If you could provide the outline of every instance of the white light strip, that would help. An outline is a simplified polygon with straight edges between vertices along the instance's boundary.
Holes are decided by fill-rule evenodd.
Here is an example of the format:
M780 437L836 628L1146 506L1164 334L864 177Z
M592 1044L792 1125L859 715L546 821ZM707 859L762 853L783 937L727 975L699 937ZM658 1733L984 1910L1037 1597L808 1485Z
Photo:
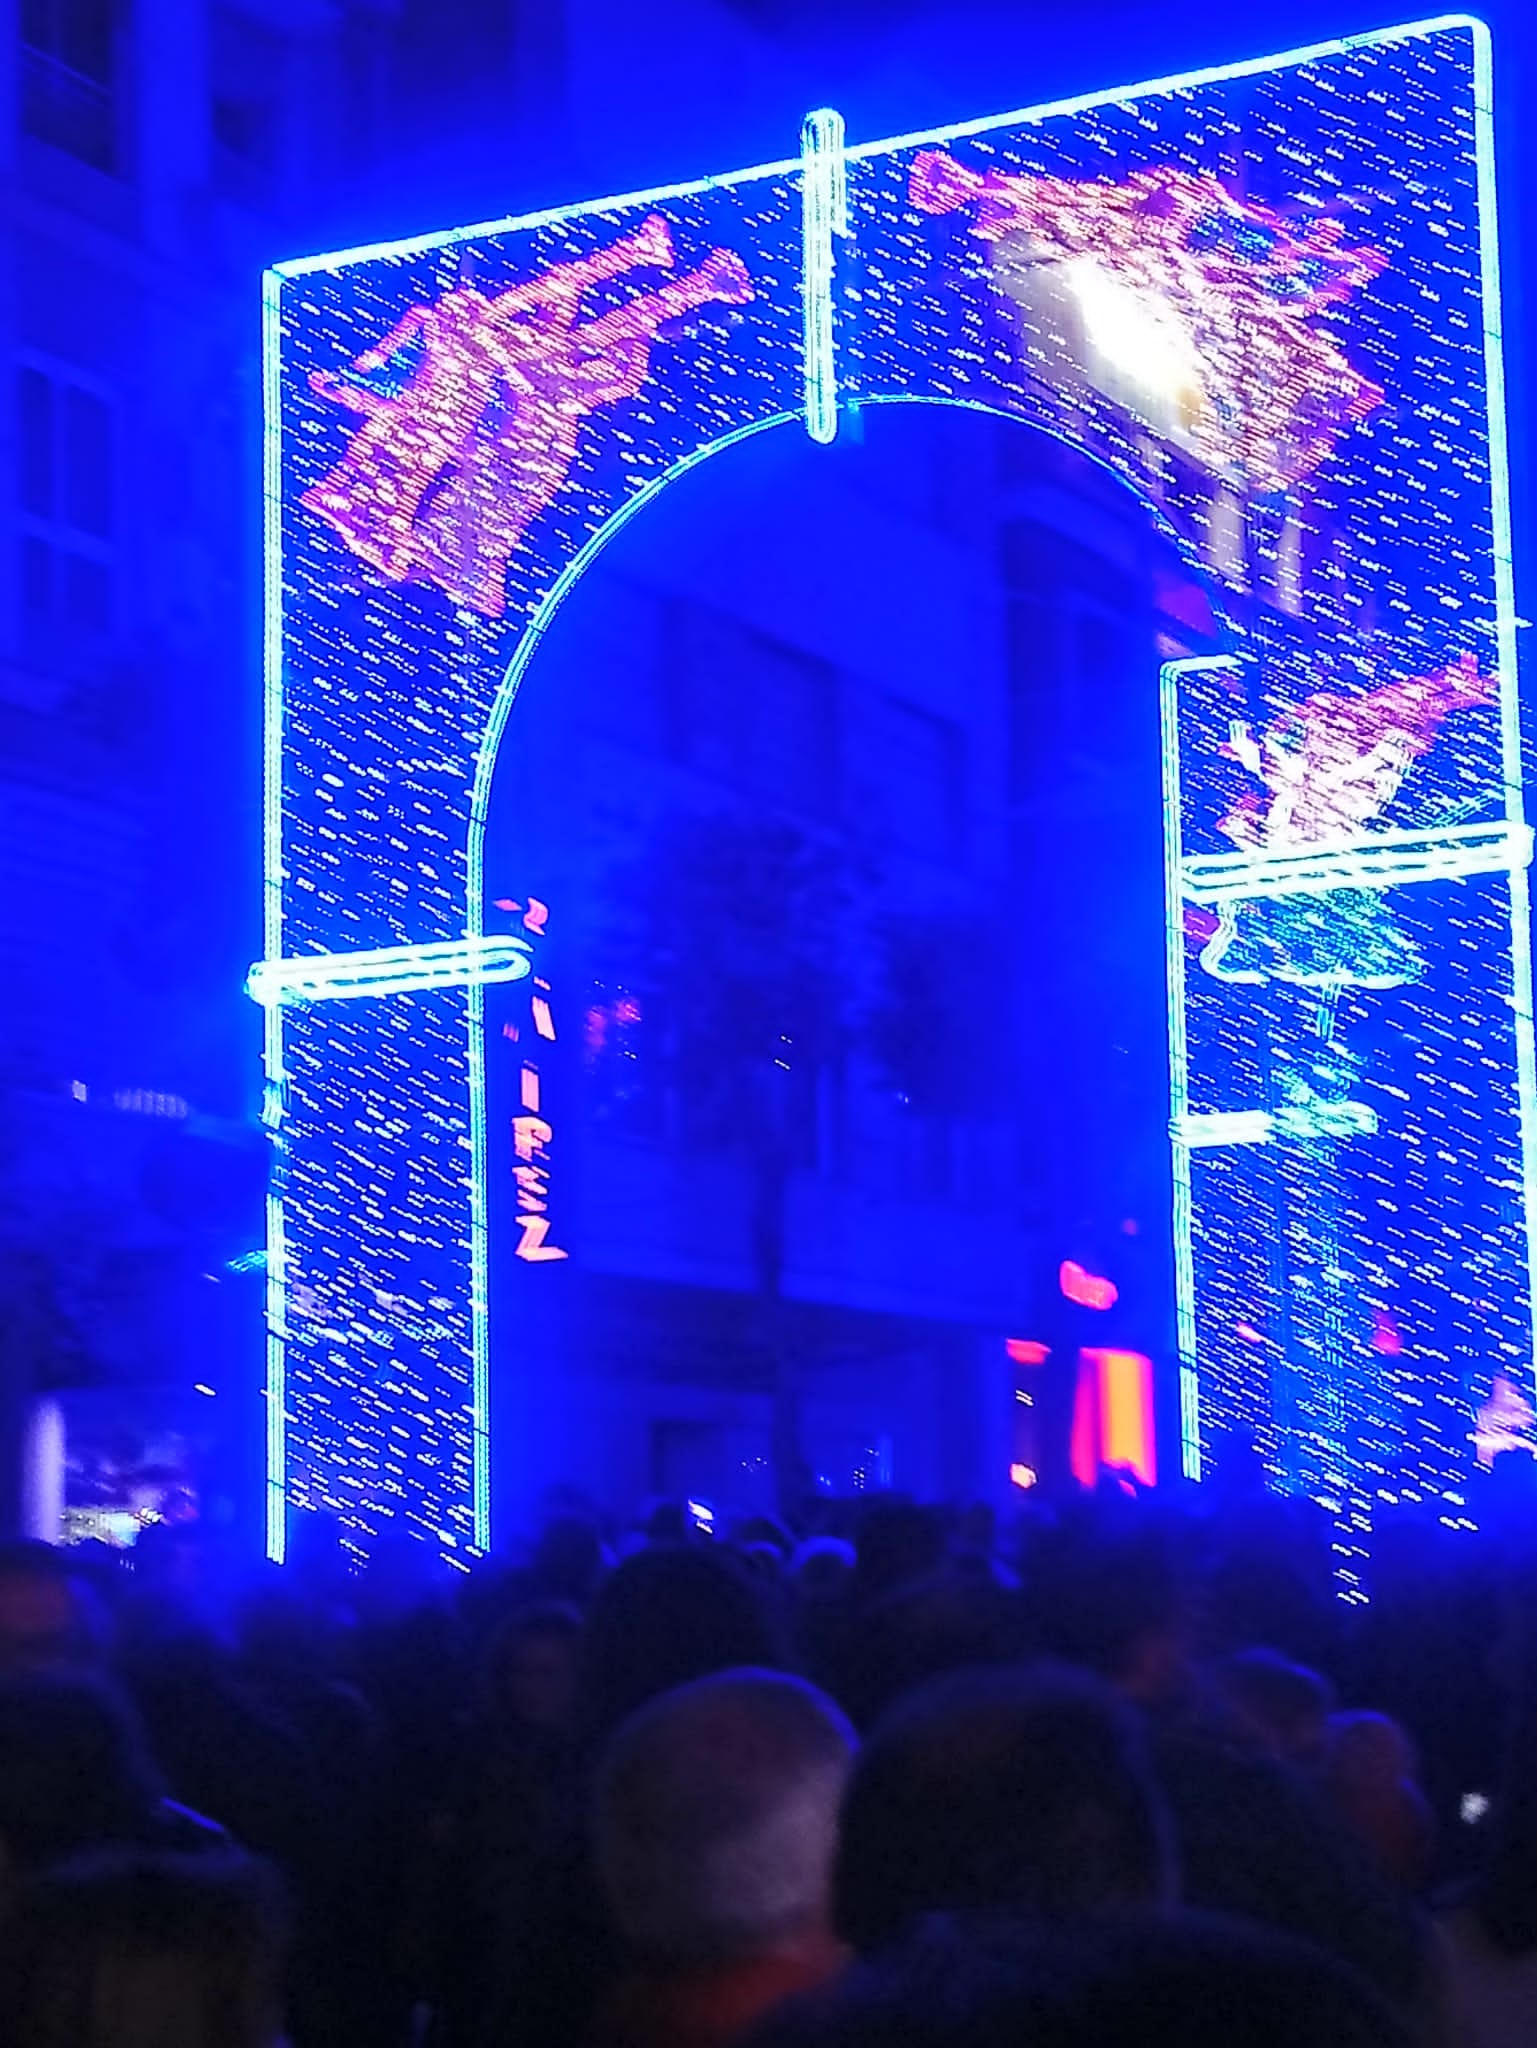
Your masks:
M1519 873L1532 863L1533 831L1525 824L1497 821L1430 832L1391 830L1329 848L1310 848L1272 854L1246 852L1186 858L1181 868L1184 895L1197 904L1210 905L1247 899L1326 894L1340 888L1385 889L1413 883L1487 873Z
M1368 1105L1351 1101L1333 1102L1317 1101L1309 1103L1283 1105L1275 1111L1272 1119L1275 1133L1282 1138L1340 1138L1375 1135L1380 1127L1376 1112Z
M1040 123L1055 117L1080 113L1110 105L1122 105L1147 97L1184 94L1204 86L1232 82L1318 63L1333 57L1422 38L1444 30L1469 30L1486 39L1490 33L1484 23L1465 13L1436 16L1290 49L1273 55L1178 72L1111 89L1096 90L1008 112L859 144L849 151L850 161L881 157L910 147L939 144L986 134L994 129Z
M1186 990L1188 970L1181 874L1182 801L1179 738L1179 684L1192 665L1166 663L1160 671L1165 935L1168 1004L1172 1209L1179 1386L1181 1469L1187 1481L1201 1480L1200 1390L1194 1256L1191 1160L1179 1133L1189 1121L1189 1053Z
M340 954L318 954L254 963L246 982L247 993L265 1008L518 980L531 973L531 948L525 940L504 934Z
M1100 89L1008 112L859 144L847 152L850 161L879 159L914 146L939 144L1091 110L1287 70L1333 57L1427 36L1441 29L1468 29L1487 41L1487 27L1467 14L1451 14L1330 40L1259 58L1181 72L1110 89ZM623 194L610 195L521 215L286 260L274 266L273 275L284 280L369 262L407 258L476 239L525 232L596 214L613 216L679 199L790 175L797 167L793 161L779 161Z
M1507 374L1501 296L1492 42L1487 24L1471 20L1474 43L1474 112L1489 449L1489 481L1498 635L1502 753L1507 809L1514 818L1522 815L1524 771L1506 393ZM1511 872L1512 1002L1516 1049L1528 1303L1533 1349L1537 1353L1537 1042L1534 1038L1531 909L1526 873Z
M286 877L283 844L283 791L285 728L283 692L285 629L283 603L282 511L284 474L282 434L282 309L280 280L269 271L263 280L262 373L264 432L263 473L264 499L264 729L263 948L268 960L282 957ZM266 1407L266 1551L269 1561L283 1563L287 1550L287 1419L284 1190L286 1155L274 1148L266 1207L267 1262L265 1395ZM284 1023L282 1008L273 1005L264 1014L264 1126L274 1137L280 1128L285 1082Z
M808 114L802 127L803 306L805 407L808 432L818 443L831 444L838 434L838 413L833 296L835 272L834 237L848 234L844 120L836 110L822 109Z
M1376 1113L1369 1105L1349 1101L1288 1104L1271 1113L1263 1111L1188 1113L1171 1121L1171 1136L1176 1146L1192 1150L1222 1146L1263 1145L1275 1139L1341 1138L1374 1135L1380 1127Z
M1238 1111L1234 1112L1188 1113L1171 1121L1170 1134L1175 1144L1190 1149L1202 1149L1223 1145L1263 1144L1269 1142L1273 1130L1268 1113L1261 1111Z

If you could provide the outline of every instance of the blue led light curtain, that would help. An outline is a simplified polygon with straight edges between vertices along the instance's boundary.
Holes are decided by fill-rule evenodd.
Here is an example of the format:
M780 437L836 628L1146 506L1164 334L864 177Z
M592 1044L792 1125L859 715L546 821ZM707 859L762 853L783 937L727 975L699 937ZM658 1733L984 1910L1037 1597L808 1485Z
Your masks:
M1527 1429L1532 1349L1525 1125L1532 1095L1525 882L1502 444L1484 32L1453 22L889 143L844 148L835 116L808 122L805 161L544 218L282 266L268 278L268 957L260 967L277 1168L270 1218L269 1547L281 1556L291 1507L332 1511L363 1548L396 1518L461 1558L489 1542L488 1374L538 1368L487 1315L487 1178L508 1152L485 1127L483 980L529 973L522 906L485 902L479 852L493 764L517 765L516 685L546 620L606 536L681 468L758 429L836 433L839 406L908 400L980 405L1059 436L1123 475L1206 580L1231 656L1173 666L1163 680L1171 894L1169 948L1185 1471L1197 1477L1229 1436L1251 1438L1275 1476L1336 1508L1346 1583L1377 1495L1435 1497L1458 1519L1477 1457ZM807 545L837 546L806 504Z

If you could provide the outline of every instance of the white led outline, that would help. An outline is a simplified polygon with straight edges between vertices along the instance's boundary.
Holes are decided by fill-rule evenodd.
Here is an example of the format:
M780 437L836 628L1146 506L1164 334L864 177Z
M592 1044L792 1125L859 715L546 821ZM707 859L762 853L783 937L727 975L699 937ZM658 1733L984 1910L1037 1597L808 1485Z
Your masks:
M341 953L323 953L255 962L247 978L247 994L264 1007L366 998L523 979L530 974L532 949L527 940L512 935L498 934Z
M1193 1236L1194 1217L1190 1147L1177 1141L1190 1122L1186 960L1182 871L1183 817L1178 719L1180 679L1187 674L1232 669L1237 657L1223 654L1164 663L1159 679L1165 896L1165 961L1169 1059L1172 1213L1176 1306L1176 1347L1178 1359L1181 1468L1185 1479L1198 1482L1202 1477L1201 1416Z
M851 410L902 404L925 405L977 412L1038 434L1073 453L1129 492L1155 534L1170 544L1198 582L1212 610L1219 638L1233 635L1237 630L1227 608L1227 594L1214 574L1203 561L1194 542L1180 530L1135 477L1114 458L1073 439L1054 422L1023 409L1012 409L999 403L948 393L861 393L849 402ZM1237 658L1224 654L1222 660Z
M1532 864L1533 828L1500 820L1433 831L1400 828L1367 835L1332 846L1299 847L1268 853L1248 851L1189 857L1182 863L1182 889L1186 900L1202 905L1332 893L1335 889L1386 890L1433 880L1458 879L1489 873L1515 874Z
M1440 16L1294 48L1282 53L1168 75L1119 88L1104 89L934 129L850 146L845 152L846 161L851 163L906 149L969 138L1003 127L1020 126L1158 95L1171 96L1203 87L1280 70L1291 70L1357 50L1428 38L1434 34L1457 28L1484 29L1485 25L1465 13Z
M845 163L863 161L909 148L962 139L1007 126L1032 124L1051 118L1158 95L1171 95L1209 85L1291 69L1356 50L1423 38L1448 29L1467 28L1486 33L1485 24L1466 14L1448 14L1295 48L1281 53L1178 73L1117 88L1102 89L985 117L846 147L841 154ZM285 260L273 266L271 275L286 280L367 262L408 258L471 240L534 230L590 216L597 217L798 173L804 159L790 158L742 169L438 231Z
M283 777L284 705L283 701L282 396L280 279L270 269L263 278L262 314L264 617L263 644L263 945L267 959L281 957L284 925ZM265 1090L263 1112L270 1150L266 1208L265 1547L269 1561L284 1562L287 1530L286 1301L283 1136L281 1125L285 1070L282 1010L275 1006L265 1010L263 1028Z
M847 185L844 160L845 126L841 113L823 108L807 115L802 129L803 340L806 425L812 439L824 445L834 442L838 432L838 398L834 309L835 238L848 234Z
M457 245L465 241L530 231L585 218L596 218L774 178L792 176L801 170L801 158L792 158L745 169L603 198L587 200L529 213L377 244L356 246L342 251L289 259L273 266L273 274L284 280L335 271L358 263L402 259Z
M1514 828L1525 823L1516 601L1514 572L1493 109L1493 44L1488 24L1466 16L1474 47L1474 132L1490 483L1491 538L1494 563L1497 644L1500 684L1501 756L1507 818ZM1530 884L1525 866L1510 871L1512 992L1527 1261L1531 1361L1537 1361L1537 1029L1534 1025Z

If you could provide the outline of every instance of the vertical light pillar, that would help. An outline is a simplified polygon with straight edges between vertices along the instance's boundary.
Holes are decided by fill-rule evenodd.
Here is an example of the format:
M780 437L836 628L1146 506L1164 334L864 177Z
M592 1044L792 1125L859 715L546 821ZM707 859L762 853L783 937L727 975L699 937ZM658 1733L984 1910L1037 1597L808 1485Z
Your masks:
M835 239L848 233L844 121L838 112L826 108L808 114L802 128L803 294L806 423L812 439L827 445L834 441L838 430L838 397L834 309Z

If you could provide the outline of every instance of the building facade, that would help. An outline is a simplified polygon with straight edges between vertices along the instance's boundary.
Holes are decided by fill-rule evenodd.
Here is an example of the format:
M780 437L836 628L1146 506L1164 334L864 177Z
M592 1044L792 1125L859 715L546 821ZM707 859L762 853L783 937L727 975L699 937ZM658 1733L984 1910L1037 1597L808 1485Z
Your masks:
M1134 507L1019 428L917 413L865 421L829 452L777 435L680 485L589 578L532 675L492 828L502 887L549 901L562 1009L586 1047L569 1072L570 1269L502 1262L557 1365L508 1390L506 1479L516 1499L561 1480L625 1502L653 1490L750 1488L773 1451L776 1372L764 1363L761 1187L730 1096L744 1070L706 1049L691 1075L603 976L593 908L617 892L605 867L672 818L724 815L800 836L860 899L865 967L903 930L913 978L881 1045L863 1017L786 1064L791 1134L776 1192L778 1348L799 1357L806 1461L827 1486L998 1491L1009 1469L1015 1370L1004 1343L1031 1324L1062 1218L1161 1225L1162 1010L1155 669L1158 655L1206 644L1211 624ZM256 1021L239 988L260 943L258 270L273 257L561 199L691 164L653 165L647 94L694 110L678 133L703 150L725 80L789 71L759 18L700 1L671 11L663 38L599 9L152 0L14 0L0 37L0 773L1 1112L7 1148L6 1286L39 1333L11 1406L55 1381L212 1388L238 1496L261 1438L260 1341L236 1266L259 1232ZM815 488L836 554L808 551L793 506Z

